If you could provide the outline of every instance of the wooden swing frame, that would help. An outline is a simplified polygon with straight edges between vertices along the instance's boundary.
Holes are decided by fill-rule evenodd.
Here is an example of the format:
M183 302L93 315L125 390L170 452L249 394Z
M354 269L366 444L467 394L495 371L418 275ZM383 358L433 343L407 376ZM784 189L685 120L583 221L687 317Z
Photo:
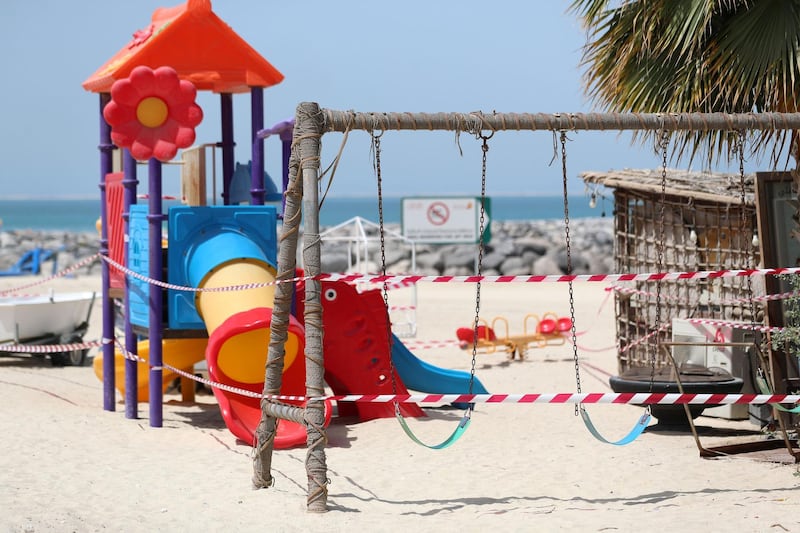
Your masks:
M314 102L303 102L297 106L289 168L289 182L286 190L283 231L279 239L279 264L265 382L265 394L274 394L267 388L269 384L280 384L292 297L293 284L288 282L294 277L301 217L304 237L303 260L306 274L312 277L320 275L319 206L318 184L320 176L321 140L325 133L341 132L345 139L352 130L372 132L382 130L439 130L478 134L482 131L577 131L582 130L643 131L683 131L800 130L800 113L752 113L738 114L716 113L627 113L571 113L555 114L533 113L370 113L324 109ZM307 508L308 512L325 512L327 508L327 473L323 401L310 401L305 409L285 405L265 397L262 401L262 418L257 431L257 446L254 452L254 470L253 483L256 488L266 488L274 483L271 473L273 442L278 417L298 416L306 422L308 430L306 464L308 479ZM306 363L307 397L321 397L324 391L324 356L322 347L321 284L312 278L305 284Z

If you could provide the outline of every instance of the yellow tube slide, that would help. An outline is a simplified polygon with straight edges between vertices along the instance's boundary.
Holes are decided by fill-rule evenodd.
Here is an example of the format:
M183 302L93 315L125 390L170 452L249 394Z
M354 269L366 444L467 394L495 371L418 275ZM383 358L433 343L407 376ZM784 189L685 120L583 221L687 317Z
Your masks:
M250 289L230 291L198 292L196 298L196 307L206 326L210 338L224 322L229 327L231 318L248 311L261 308L271 308L274 300L274 270L264 263L254 260L244 259L225 263L212 270L199 285L203 289L251 284L256 285L268 284L267 286ZM227 376L241 383L263 383L267 350L270 334L270 327L257 327L253 329L244 327L228 337L216 357L217 363ZM290 336L285 356L285 368L289 367L298 355L297 342Z
M237 312L260 307L271 307L274 299L274 285L252 289L211 292L203 291L198 292L195 301L198 312L206 325L209 336L223 322L229 317ZM246 260L233 261L223 264L208 273L199 286L204 289L234 286L246 284L267 284L272 282L276 279L271 270L266 264L259 261Z

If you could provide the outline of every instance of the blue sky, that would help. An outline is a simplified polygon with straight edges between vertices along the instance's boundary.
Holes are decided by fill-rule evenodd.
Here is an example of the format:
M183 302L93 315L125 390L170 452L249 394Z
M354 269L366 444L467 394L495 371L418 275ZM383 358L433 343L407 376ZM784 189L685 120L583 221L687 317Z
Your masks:
M569 2L402 1L398 2L306 0L302 2L270 2L263 0L218 0L212 3L215 12L286 76L282 83L265 91L266 126L291 117L298 102L315 101L326 108L363 111L488 112L596 112L584 95L579 64L585 34L574 16L566 12ZM0 23L3 118L0 128L0 144L2 197L90 196L98 194L98 96L84 91L80 84L130 39L133 32L148 25L154 8L179 4L179 0L7 0ZM460 155L452 132L389 132L381 138L384 190L387 195L472 194L480 191L480 145L471 135L463 134ZM554 153L550 132L508 132L496 134L490 142L487 187L488 194L561 194L560 163L549 165ZM570 192L583 192L580 171L658 167L660 159L650 147L631 147L628 137L612 132L581 132L570 134L568 169ZM331 193L338 196L376 194L368 134L352 133L349 138ZM249 95L234 96L237 162L249 160ZM218 97L204 94L198 99L206 118L198 129L197 142L218 142ZM267 171L280 177L279 141L267 140ZM324 136L323 167L339 151L340 134ZM165 192L178 189L174 183L164 183Z

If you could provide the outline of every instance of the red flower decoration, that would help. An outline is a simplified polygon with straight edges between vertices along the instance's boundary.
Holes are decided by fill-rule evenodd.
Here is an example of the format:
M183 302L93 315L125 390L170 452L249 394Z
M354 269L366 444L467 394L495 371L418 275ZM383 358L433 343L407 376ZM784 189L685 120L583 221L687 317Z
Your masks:
M202 109L195 103L196 89L191 82L179 79L176 71L170 67L160 67L154 70L144 65L133 69L129 77L114 82L111 89L111 100L103 110L104 118L112 128L111 139L117 146L128 149L136 160L147 160L153 157L163 162L173 159L179 149L191 146L195 139L195 128L203 119Z

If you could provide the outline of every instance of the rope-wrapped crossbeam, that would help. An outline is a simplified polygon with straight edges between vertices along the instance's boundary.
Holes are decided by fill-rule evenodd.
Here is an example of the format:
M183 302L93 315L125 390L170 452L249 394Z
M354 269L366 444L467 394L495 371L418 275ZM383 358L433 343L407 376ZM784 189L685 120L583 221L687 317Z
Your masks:
M268 402L262 406L262 410L271 416L281 419L292 421L299 424L305 424L305 409L301 407L273 402Z
M423 394L367 395L336 395L310 399L317 401L323 400L368 403L410 402L417 403L473 403L554 404L624 404L647 405L677 405L681 404L702 405L747 404L764 404L787 403L792 404L800 402L800 394L713 394L694 393L688 394L668 393L533 393L531 394Z
M597 130L704 131L787 130L800 129L800 113L639 113L491 113L477 112L463 113L362 112L321 109L324 123L322 131L341 132L356 130L376 131L397 130L439 130L471 132L513 130L577 131L582 130Z

